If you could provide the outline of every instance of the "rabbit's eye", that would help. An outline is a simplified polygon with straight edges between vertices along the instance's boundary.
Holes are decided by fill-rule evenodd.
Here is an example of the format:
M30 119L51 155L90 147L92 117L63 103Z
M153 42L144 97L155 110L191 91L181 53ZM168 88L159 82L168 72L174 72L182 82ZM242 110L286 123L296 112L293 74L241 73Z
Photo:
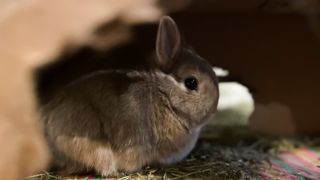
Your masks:
M198 81L197 79L193 77L188 77L190 78L186 78L184 82L185 86L190 90L197 90L198 86Z

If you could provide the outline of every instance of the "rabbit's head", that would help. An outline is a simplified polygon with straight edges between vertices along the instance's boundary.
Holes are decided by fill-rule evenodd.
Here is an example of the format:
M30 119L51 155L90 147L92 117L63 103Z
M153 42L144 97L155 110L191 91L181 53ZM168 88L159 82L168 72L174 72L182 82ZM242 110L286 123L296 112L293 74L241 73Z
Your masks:
M203 124L209 116L213 114L216 110L219 95L217 78L209 63L198 55L190 48L184 44L182 42L179 30L174 21L169 17L166 16L161 19L158 31L156 45L156 61L157 67L161 70L159 83L162 91L169 100L173 111L179 116L187 120L186 124L190 125L190 128L199 126Z

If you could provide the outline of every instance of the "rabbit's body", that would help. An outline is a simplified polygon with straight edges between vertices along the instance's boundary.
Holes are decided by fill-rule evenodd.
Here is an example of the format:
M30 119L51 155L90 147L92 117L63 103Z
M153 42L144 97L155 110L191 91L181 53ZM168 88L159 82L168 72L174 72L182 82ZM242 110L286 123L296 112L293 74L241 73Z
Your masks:
M128 171L132 171L146 164L155 163L171 163L179 160L186 156L192 149L196 141L201 126L191 129L187 129L188 125L184 124L187 121L178 116L171 106L167 98L163 96L161 91L162 83L175 83L170 76L165 75L159 72L152 75L148 73L130 72L110 72L106 71L93 74L69 85L57 99L45 107L51 111L46 120L46 127L56 127L46 129L51 141L58 146L59 151L66 153L72 149L76 149L70 155L77 159L79 157L85 157L88 161L92 161L92 166L101 166L100 171L106 174L117 169L122 169ZM68 167L68 162L63 162L65 158L61 158L57 161ZM100 142L95 145L94 140ZM119 96L119 92L124 94ZM88 147L83 145L88 143ZM109 168L106 164L110 164Z
M208 63L188 49L179 46L179 52L167 52L167 48L163 46L161 38L169 38L161 33L158 36L157 63L164 65L153 67L145 71L123 70L115 70L96 72L80 79L68 85L50 102L42 108L43 120L47 139L52 148L53 153L56 158L54 164L70 173L82 172L93 169L100 173L107 175L119 170L128 172L135 171L147 164L168 164L176 162L184 158L193 148L197 140L201 128L216 109L218 96L217 81L214 73ZM174 22L169 19L164 19L162 25L165 30L171 30L176 31ZM171 53L176 53L174 60L166 61L162 58L167 55L171 57Z

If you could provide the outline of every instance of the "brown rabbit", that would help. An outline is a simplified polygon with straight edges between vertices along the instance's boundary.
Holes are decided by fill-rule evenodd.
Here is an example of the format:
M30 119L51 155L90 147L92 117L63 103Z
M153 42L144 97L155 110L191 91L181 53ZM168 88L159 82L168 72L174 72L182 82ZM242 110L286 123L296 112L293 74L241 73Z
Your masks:
M200 130L210 117L216 110L219 95L216 75L209 64L191 50L182 45L179 31L175 23L171 18L166 16L161 19L158 31L156 45L156 57L150 59L150 65L145 71L125 70L109 70L96 72L78 79L65 87L47 104L41 108L46 137L54 155L54 166L67 173L76 173L94 170L103 175L108 175L117 171L133 172L146 165L174 163L184 158L193 148L198 138Z

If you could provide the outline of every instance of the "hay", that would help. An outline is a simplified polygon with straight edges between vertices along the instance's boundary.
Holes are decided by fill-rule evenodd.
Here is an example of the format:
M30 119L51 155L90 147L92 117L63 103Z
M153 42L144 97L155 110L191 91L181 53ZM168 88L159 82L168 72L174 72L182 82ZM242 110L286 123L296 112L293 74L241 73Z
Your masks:
M176 179L206 179L210 180L233 179L262 179L261 169L265 169L270 168L269 158L275 156L281 152L296 148L302 145L311 146L320 145L320 138L304 137L286 138L258 136L246 133L245 128L237 127L228 127L230 128L216 129L211 129L211 133L205 132L192 153L183 161L177 164L171 166L159 168L146 167L141 171L131 174L120 173L112 177L107 177L111 179L126 180L139 179L143 180L156 179L162 180L167 179L175 180ZM44 173L28 177L27 179L38 180L78 179L104 179L106 178L98 176L76 177L64 177L56 176L45 171Z

